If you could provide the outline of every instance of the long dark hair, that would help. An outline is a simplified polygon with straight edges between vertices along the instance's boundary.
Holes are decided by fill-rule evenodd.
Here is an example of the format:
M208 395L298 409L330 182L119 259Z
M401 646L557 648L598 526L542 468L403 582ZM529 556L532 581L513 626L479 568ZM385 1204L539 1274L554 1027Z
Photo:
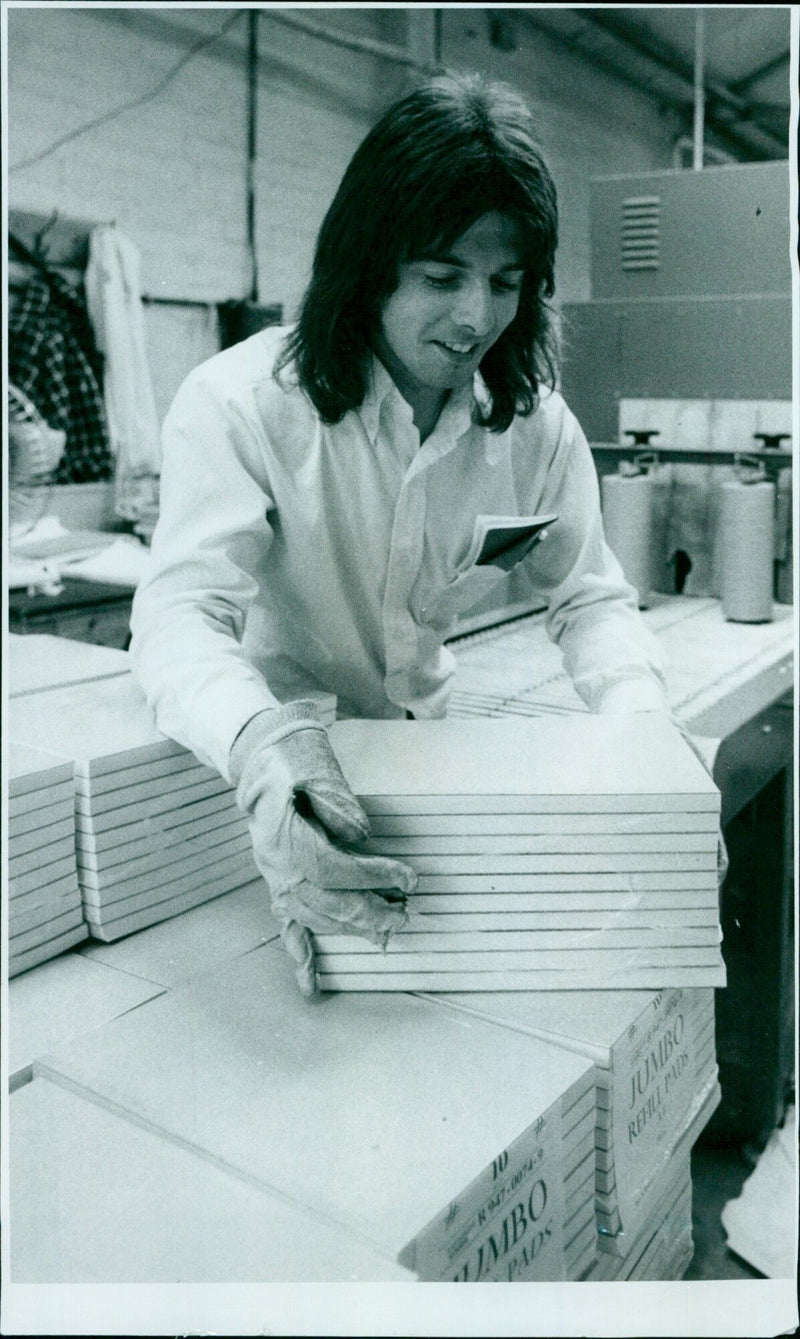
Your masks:
M371 348L383 304L397 286L400 264L435 250L444 251L483 215L494 210L512 217L520 229L525 270L516 317L482 359L480 370L492 397L490 408L478 421L496 431L505 430L516 414L529 414L536 406L540 383L555 381L556 341L548 301L554 294L554 261L557 242L557 206L555 185L536 140L529 108L513 89L475 75L446 74L425 83L394 104L367 135L350 162L318 235L311 280L301 305L298 322L285 343L276 368L277 375L293 361L299 381L326 423L334 423L362 403L367 390Z

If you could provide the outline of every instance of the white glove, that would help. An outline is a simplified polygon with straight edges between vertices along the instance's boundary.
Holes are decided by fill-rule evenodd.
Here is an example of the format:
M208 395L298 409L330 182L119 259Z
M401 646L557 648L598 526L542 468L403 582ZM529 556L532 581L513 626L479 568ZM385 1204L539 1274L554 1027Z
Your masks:
M298 982L304 994L312 995L316 988L313 939L310 932L356 934L384 947L390 935L409 921L404 898L416 888L417 877L406 865L387 857L358 855L334 844L332 837L349 844L363 841L370 831L367 817L346 782L312 702L298 701L276 710L260 712L240 732L230 753L231 776L238 783L237 801L249 818L255 861L268 886L273 912L280 925L282 942L295 961ZM387 890L384 897L372 890Z

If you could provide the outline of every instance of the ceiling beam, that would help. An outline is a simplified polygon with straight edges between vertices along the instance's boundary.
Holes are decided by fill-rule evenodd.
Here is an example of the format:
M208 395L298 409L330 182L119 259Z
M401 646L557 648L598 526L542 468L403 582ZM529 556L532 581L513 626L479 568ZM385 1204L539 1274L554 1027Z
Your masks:
M580 33L568 37L544 17L538 17L544 12L537 7L513 12L515 19L522 19L527 26L545 34L553 42L592 64L595 69L599 69L653 100L678 112L685 123L684 130L691 132L691 111L693 99L693 77L688 80L681 78L686 90L684 95L657 88L643 71L639 76L628 67L621 68L619 62L601 52L587 50L580 45ZM719 147L740 156L744 151L750 159L763 160L785 155L788 145L781 138L770 136L757 127L742 126L742 133L738 134L738 125L724 115L716 115L716 107L706 108L706 125L719 142ZM584 18L588 10L571 11L578 17Z
M790 62L790 51L786 49L757 69L750 72L747 76L728 84L728 88L736 94L744 95L748 89L762 79L786 65Z
M684 104L672 96L654 90L652 82L644 76L638 77L628 68L621 70L618 63L597 51L587 52L580 44L580 35L569 36L554 27L545 19L538 18L535 10L525 10L515 14L529 27L545 34L551 41L580 58L589 61L595 69L598 69L642 93L646 93L651 97L662 101L672 107L683 109Z
M624 16L624 12L613 9L582 9L577 12L582 19L608 33L624 45L663 68L689 86L693 96L693 65L683 55L661 39L634 27ZM750 148L768 151L778 149L785 153L787 145L785 140L777 136L767 127L758 126L749 116L751 108L747 100L716 80L705 79L706 95L716 104L707 108L707 118L712 126L717 119L717 112L722 109L748 119L748 125L739 129L726 114L719 119L727 133L739 134L739 138ZM753 142L757 132L760 143Z
M608 33L626 45L679 78L693 88L694 78L693 62L664 40L649 32L645 32L633 24L616 10L583 9L579 12L586 21ZM710 78L706 77L705 84L706 92L737 111L744 111L747 105L746 100Z

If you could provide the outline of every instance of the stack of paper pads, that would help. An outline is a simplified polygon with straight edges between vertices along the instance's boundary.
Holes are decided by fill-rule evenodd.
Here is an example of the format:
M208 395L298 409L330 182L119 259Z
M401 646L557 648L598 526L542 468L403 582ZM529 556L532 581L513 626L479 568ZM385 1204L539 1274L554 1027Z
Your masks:
M595 1203L600 1255L586 1276L592 1280L678 1277L691 1258L691 1186L689 1156L692 1147L720 1100L714 1041L714 992L708 988L650 992L631 991L450 994L441 1004L540 1038L594 1060L597 1086Z
M9 891L8 918L9 948L9 976L15 975L50 958L82 941L87 935L77 877L73 831L74 785L72 767L52 754L12 743L8 752L9 801L8 824L8 869Z
M158 1284L257 1283L415 1281L414 1275L297 1206L223 1170L187 1149L56 1083L40 1078L15 1090L8 1100L10 1217L14 1224L9 1272L16 1284ZM91 1150L92 1175L87 1175L87 1150Z
M122 650L46 634L12 634L8 635L6 668L10 698L48 690L74 683L90 681L130 673L128 655Z
M596 1258L597 1245L593 1200L595 1169L593 1122L595 1101L594 1076L589 1066L564 1089L565 1081L574 1077L563 1070L554 1047L524 1055L525 1064L533 1067L526 1076L526 1084L533 1080L538 1114L534 1122L477 1177L398 1253L397 1259L425 1281L481 1282L576 1281L582 1278Z
M690 1156L686 1153L675 1158L653 1184L650 1193L650 1211L647 1226L630 1242L623 1255L612 1255L601 1250L583 1277L585 1282L644 1281L668 1281L682 1278L692 1259L694 1251L692 1232L692 1194Z
M210 767L202 766L193 755L158 732L142 693L128 674L15 699L11 716L11 737L24 743L47 747L73 765L75 794L74 841L85 918L93 936L109 942L182 912L258 877L245 818L237 810L234 790ZM333 720L335 699L321 700L319 710L326 722Z
M386 951L351 936L318 935L320 987L329 990L387 990L476 991L725 985L718 911L717 851L720 794L678 731L664 717L645 715L523 720L343 721L331 728L331 739L345 776L371 819L371 836L361 849L405 861L419 876L408 928L392 936Z
M293 965L281 947L269 944L175 988L35 1062L34 1080L49 1076L186 1149L201 1153L207 1162L305 1212L312 1222L380 1255L392 1269L398 1262L426 1281L579 1279L594 1257L594 1066L589 1058L410 995L327 996L311 1007L297 989ZM316 1247L312 1228L296 1245L306 1263ZM192 1035L203 1045L186 1047ZM247 1236L246 1222L234 1227Z

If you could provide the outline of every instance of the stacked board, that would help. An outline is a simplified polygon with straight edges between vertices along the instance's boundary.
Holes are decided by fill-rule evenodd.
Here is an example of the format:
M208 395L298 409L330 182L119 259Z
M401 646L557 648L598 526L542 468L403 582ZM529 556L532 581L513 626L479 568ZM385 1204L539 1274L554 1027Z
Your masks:
M15 1283L108 1284L246 1283L414 1281L413 1275L302 1210L204 1160L196 1154L56 1084L37 1079L15 1092L9 1099L10 1210L14 1225L9 1271ZM87 1149L90 1153L92 1174L87 1176Z
M594 1075L589 1070L518 1139L492 1161L491 1178L486 1170L480 1184L473 1184L404 1249L397 1258L427 1281L483 1282L579 1281L595 1259L597 1250L593 1204L595 1164L592 1115L595 1100ZM530 1057L545 1073L553 1058L545 1053ZM558 1243L558 1252L549 1244L553 1235Z
M631 1088L622 1092L622 1110L617 1109L613 1094L614 1083L598 1088L597 1161L596 1207L600 1250L613 1254L626 1253L629 1242L653 1220L652 1186L665 1165L688 1154L712 1116L721 1099L714 1045L713 992L702 992L706 999L698 1006L693 1023L685 1013L686 1031L677 1043L679 1007L651 1026L649 1042L642 1036ZM668 1112L676 1092L682 1097L672 1109L672 1120L664 1116L672 1137L660 1142L662 1112ZM650 1142L636 1148L649 1124L654 1129ZM675 1048L668 1054L671 1037Z
M7 669L10 698L73 684L129 673L128 654L122 650L45 634L9 634L7 644Z
M234 790L214 769L201 765L191 753L163 736L156 728L142 692L128 674L15 699L11 716L11 737L29 744L44 744L74 765L74 840L85 919L93 936L109 942L178 914L257 878L246 821L237 808Z
M591 1058L596 1065L596 1169L595 1202L599 1247L602 1252L628 1258L633 1243L658 1224L657 1189L698 1137L720 1100L714 1041L714 993L711 989L691 988L657 992L623 991L448 994L442 1004L543 1039Z
M583 1277L586 1282L657 1281L678 1280L683 1276L693 1256L691 1167L688 1153L673 1158L659 1176L650 1193L651 1208L648 1220L639 1233L629 1241L623 1255L599 1252Z
M293 966L282 948L267 945L165 993L34 1063L34 1079L54 1078L209 1161L313 1216L315 1222L428 1280L487 1278L563 1280L583 1274L594 1256L594 1065L585 1057L409 995L326 996L309 1003L297 990ZM313 1254L313 1233L301 1247Z
M8 752L9 801L8 810L8 886L9 977L54 957L87 937L77 876L73 828L74 785L72 767L48 752L11 743Z
M408 927L392 937L385 951L353 936L318 935L318 976L321 989L467 991L630 988L725 985L718 911L717 851L720 793L673 725L658 714L525 720L343 721L331 728L331 740L344 774L371 819L371 838L359 849L401 859L419 875Z

